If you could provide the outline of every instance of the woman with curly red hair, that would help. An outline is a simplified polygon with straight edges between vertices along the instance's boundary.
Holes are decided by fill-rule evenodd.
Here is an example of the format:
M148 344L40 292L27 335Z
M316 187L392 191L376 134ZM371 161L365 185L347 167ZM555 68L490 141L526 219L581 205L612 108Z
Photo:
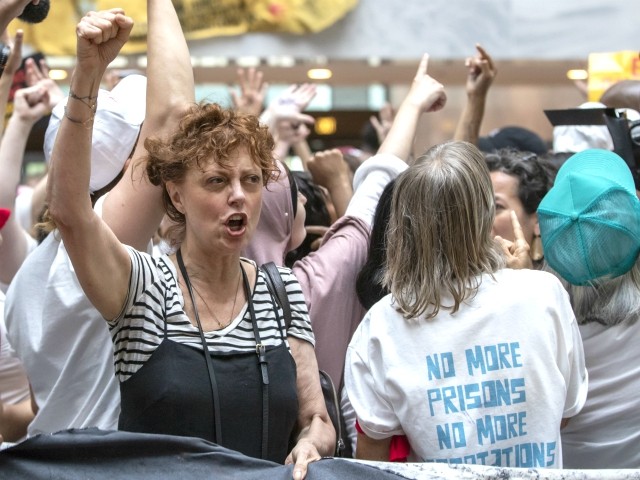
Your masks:
M253 261L240 257L259 221L263 188L276 176L272 137L254 116L236 113L208 103L188 106L176 132L161 138L147 139L145 146L149 152L146 169L150 182L161 187L166 211L174 223L170 235L177 252L169 256L152 257L120 242L106 224L92 210L88 194L91 135L99 79L128 38L133 21L119 9L85 15L78 27L78 63L72 80L70 97L52 154L48 208L67 249L84 292L109 325L114 345L115 368L121 391L119 430L201 437L250 456L295 464L294 477L303 478L308 463L332 452L336 437L322 397L313 347L314 339L300 285L288 269L280 270L290 300L292 322L287 330L266 285L264 274Z

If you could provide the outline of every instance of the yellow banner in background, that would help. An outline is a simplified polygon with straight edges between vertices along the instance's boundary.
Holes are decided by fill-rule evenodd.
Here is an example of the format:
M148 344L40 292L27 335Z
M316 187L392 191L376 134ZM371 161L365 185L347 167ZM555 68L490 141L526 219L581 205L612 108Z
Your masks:
M29 45L36 51L52 55L71 55L75 56L76 46L75 28L80 18L77 8L78 2L73 0L53 0L49 14L41 24L31 24L15 19L9 26L9 31L12 37L17 29L22 29L24 33L24 43Z
M358 0L253 0L172 0L177 12L187 39L201 39L219 36L239 35L250 32L273 32L303 35L318 32L327 28L340 19L357 5ZM123 7L126 13L134 19L135 25L130 40L123 50L124 54L142 53L146 52L146 33L147 29L146 0L53 0L48 18L41 24L31 25L15 20L10 27L11 31L21 27L25 32L25 42L46 55L75 55L75 27L83 14L89 10L100 10Z
M640 59L638 51L619 51L621 52L603 53L593 53L589 55L588 64L588 97L589 101L599 101L602 95L610 86L619 81L629 79L640 80Z

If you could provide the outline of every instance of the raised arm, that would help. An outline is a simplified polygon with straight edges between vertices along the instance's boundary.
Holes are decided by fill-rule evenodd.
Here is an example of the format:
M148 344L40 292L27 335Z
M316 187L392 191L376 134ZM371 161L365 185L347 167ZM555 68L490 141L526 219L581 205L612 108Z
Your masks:
M45 59L41 59L37 64L33 58L28 58L25 62L25 75L27 86L35 86L37 85L45 89L48 93L48 97L49 103L48 107L50 111L64 98L64 94L56 82L49 77L49 69L46 63Z
M391 127L393 123L394 116L394 112L391 104L387 102L383 106L380 110L378 116L374 115L370 116L370 121L376 132L377 137L380 145L383 143L388 134Z
M2 34L2 41L12 49L0 77L0 117L4 120L9 97L13 82L13 78L21 63L22 59L22 53L23 31L19 29L11 42L7 31ZM0 136L4 130L4 122L0 122Z
M14 98L14 111L9 121L0 146L0 207L12 211L14 207L27 140L33 126L48 111L48 92L39 85L18 90ZM26 233L17 221L15 215L11 215L2 230L4 241L0 247L0 281L8 285L26 257L28 248Z
M25 72L26 82L28 86L38 86L47 90L48 104L48 111L52 110L65 96L57 83L49 77L49 69L44 58L37 64L34 59L28 58L25 62ZM47 174L40 180L34 188L31 203L31 225L33 226L38 223L45 207L46 197Z
M262 112L265 99L268 87L268 83L263 81L263 73L255 68L250 68L246 71L240 67L237 72L240 89L239 95L235 90L230 90L231 98L235 109L240 112L259 116Z
M171 0L147 0L148 19L147 50L147 78L146 116L129 170L118 184L107 196L103 209L103 218L122 242L144 252L157 229L164 215L162 204L160 187L152 186L146 176L146 152L143 141L149 136L166 137L175 130L187 107L195 102L194 78L188 48L175 10Z
M477 145L479 134L484 112L487 95L490 87L497 73L493 60L489 55L479 44L476 45L477 53L474 57L467 58L465 64L468 69L468 74L466 83L467 101L464 107L455 131L454 140L462 141L466 141Z
M392 154L406 161L409 157L418 123L422 113L438 111L443 108L446 102L446 95L443 85L427 74L429 55L424 53L408 94L400 106L388 134L378 152Z
M354 177L354 193L345 215L361 218L366 224L371 225L377 204L384 187L404 169L412 149L413 142L420 118L423 113L438 111L444 107L447 98L443 85L427 74L429 56L425 54L421 60L409 91L399 108L396 114L391 127L378 151L378 155L366 160L356 171Z
M49 212L58 229L84 292L95 307L107 319L116 318L126 298L131 266L128 253L112 232L93 210L89 190L91 169L92 133L100 82L109 63L116 57L128 38L133 25L132 19L125 16L123 9L112 9L107 11L91 12L82 18L76 29L77 43L77 63L71 80L69 98L57 134L51 155L48 188Z
M308 163L308 168L316 184L324 187L328 190L335 207L337 219L342 217L345 213L350 200L353 195L353 188L351 182L350 169L343 157L342 153L336 149L316 153Z

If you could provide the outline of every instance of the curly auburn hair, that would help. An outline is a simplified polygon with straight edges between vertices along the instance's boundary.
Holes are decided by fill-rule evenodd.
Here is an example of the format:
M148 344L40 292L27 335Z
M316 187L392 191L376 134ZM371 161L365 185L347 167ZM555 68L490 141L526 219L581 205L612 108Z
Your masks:
M255 115L242 114L230 109L226 109L216 104L202 102L189 108L180 122L178 130L169 139L149 138L145 140L145 147L149 153L146 168L147 175L152 185L163 186L163 202L166 213L174 223L168 234L170 242L175 245L183 240L185 228L185 216L174 207L166 187L167 182L181 183L189 170L196 168L203 169L213 162L223 166L232 166L235 152L241 148L246 148L249 154L262 172L263 186L278 178L279 170L273 157L274 141L266 126L261 125Z

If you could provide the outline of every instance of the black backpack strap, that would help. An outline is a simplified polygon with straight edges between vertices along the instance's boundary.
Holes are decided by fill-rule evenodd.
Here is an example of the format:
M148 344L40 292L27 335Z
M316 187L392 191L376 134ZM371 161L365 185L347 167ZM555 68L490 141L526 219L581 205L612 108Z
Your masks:
M283 311L285 325L285 329L288 330L292 322L291 311L289 301L285 286L277 266L274 262L267 262L261 267L265 274L268 288L275 297L279 305Z

